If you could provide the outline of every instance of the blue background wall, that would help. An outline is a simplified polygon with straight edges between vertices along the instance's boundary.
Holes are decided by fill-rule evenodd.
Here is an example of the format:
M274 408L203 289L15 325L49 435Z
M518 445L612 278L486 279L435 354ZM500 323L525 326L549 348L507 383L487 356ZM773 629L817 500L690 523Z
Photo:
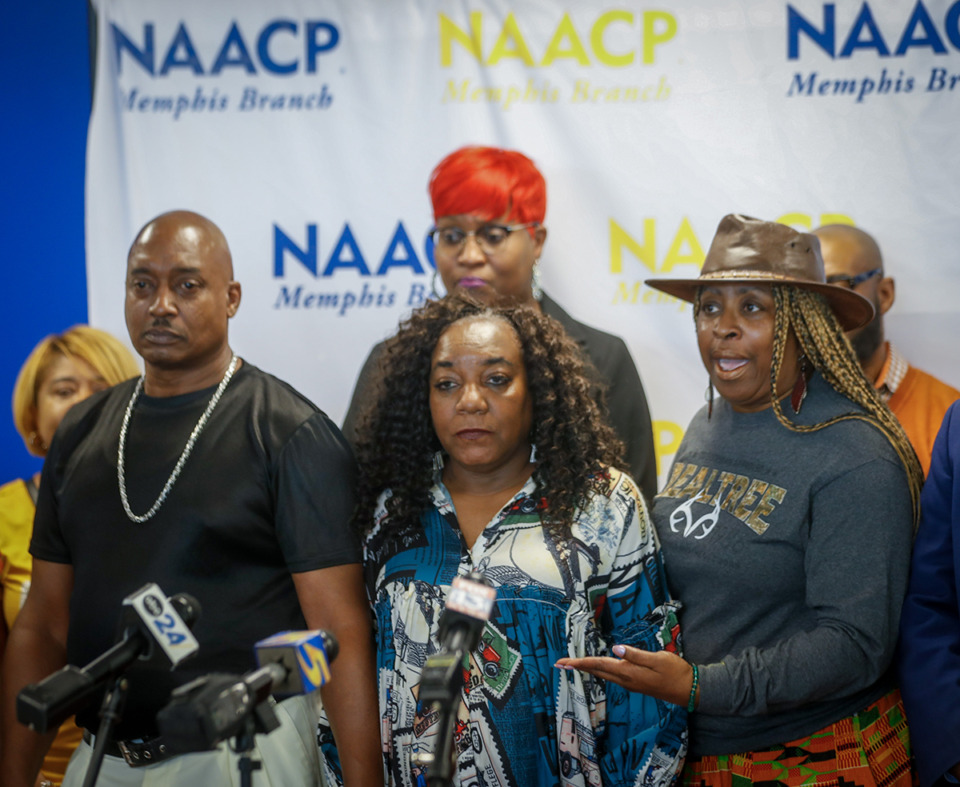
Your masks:
M4 206L0 216L3 294L2 326L4 339L0 344L0 452L0 482L33 473L41 462L30 457L13 426L9 403L18 369L32 347L45 335L87 320L84 244L84 167L87 126L91 103L90 64L87 3L82 0L31 0L25 3L4 3L0 16L0 73L4 73L3 121L0 125L0 168Z

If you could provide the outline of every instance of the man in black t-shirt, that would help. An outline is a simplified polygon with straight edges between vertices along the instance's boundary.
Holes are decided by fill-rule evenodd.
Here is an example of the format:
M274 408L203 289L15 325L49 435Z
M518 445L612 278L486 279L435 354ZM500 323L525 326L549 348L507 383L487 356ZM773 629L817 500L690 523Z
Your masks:
M227 325L239 307L241 293L224 236L214 224L193 212L177 211L158 216L140 231L128 257L125 313L131 340L145 362L145 376L101 393L69 412L55 438L43 472L33 542L33 587L8 641L3 677L4 730L0 768L5 785L31 786L48 742L15 722L14 698L25 683L37 682L66 663L84 665L112 646L121 600L147 582L157 582L167 593L186 592L198 597L204 612L194 631L200 646L197 656L171 672L135 666L129 672L128 704L110 742L102 774L112 784L233 784L240 776L227 751L167 759L154 720L174 687L211 671L242 673L254 669L253 642L282 629L323 628L334 633L341 651L321 696L337 742L344 780L349 784L382 784L377 705L368 609L361 579L360 552L347 524L352 508L353 461L344 439L326 416L289 386L241 360L229 348ZM272 784L316 784L320 767L311 704L297 697L277 706L282 728L268 736L258 736L258 755ZM89 734L69 767L65 786L82 782L94 737ZM150 766L137 768L116 756L124 749L150 752ZM78 714L78 723L95 734L97 704Z

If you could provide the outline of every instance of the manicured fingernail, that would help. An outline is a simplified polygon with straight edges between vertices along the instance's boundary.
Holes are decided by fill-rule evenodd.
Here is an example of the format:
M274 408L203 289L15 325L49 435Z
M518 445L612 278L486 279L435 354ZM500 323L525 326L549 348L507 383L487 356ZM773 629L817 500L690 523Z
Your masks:
M616 645L612 647L612 652L618 657L623 657L625 654L625 647L622 645Z

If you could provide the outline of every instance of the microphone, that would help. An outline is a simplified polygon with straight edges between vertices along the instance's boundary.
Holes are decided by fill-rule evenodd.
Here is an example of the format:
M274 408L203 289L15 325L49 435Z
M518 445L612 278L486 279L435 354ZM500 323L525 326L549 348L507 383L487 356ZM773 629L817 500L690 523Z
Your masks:
M36 732L45 733L54 729L85 706L105 682L121 674L137 659L148 660L171 669L197 651L199 646L190 629L200 617L200 604L194 597L183 593L168 598L155 583L149 583L123 600L123 620L130 622L125 627L120 641L84 667L68 665L36 684L26 685L17 696L16 712L18 721Z
M254 719L255 731L266 733L280 726L275 714L266 703L274 684L282 681L287 677L284 668L278 664L271 664L244 676L217 673L200 677L173 690L170 701L156 716L157 726L171 755L210 750L227 738L244 732L251 715Z
M462 663L464 655L478 646L485 625L491 614L496 594L486 577L478 572L455 577L439 622L439 638L441 649L427 658L422 674L418 698L422 703L453 703L462 685L463 679Z
M256 643L255 648L260 669L242 676L214 674L201 677L174 690L170 702L157 714L157 723L168 750L176 754L210 750L226 739L248 732L251 718L254 732L269 733L280 725L268 701L271 694L279 696L307 693L326 683L330 678L329 665L338 654L338 643L331 633L321 630L282 632Z
M332 633L322 630L307 631L290 631L278 633L254 644L258 665L277 664L284 669L285 677L274 686L272 693L277 696L290 696L308 693L318 688L330 680L329 665L339 653L339 644Z

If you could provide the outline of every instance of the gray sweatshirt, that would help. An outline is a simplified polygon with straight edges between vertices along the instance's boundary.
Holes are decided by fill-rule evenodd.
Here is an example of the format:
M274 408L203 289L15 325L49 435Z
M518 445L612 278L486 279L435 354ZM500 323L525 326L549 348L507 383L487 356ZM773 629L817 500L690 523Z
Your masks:
M889 689L885 674L893 654L907 578L912 535L911 501L905 472L892 446L876 428L860 420L847 420L814 433L798 434L779 424L771 408L757 413L736 413L720 398L709 421L704 407L694 418L679 449L666 487L655 500L654 518L661 541L670 590L685 606L680 616L685 656L700 669L701 700L691 719L691 755L744 752L799 738L865 708ZM810 424L859 409L815 374L799 416L785 403L785 412L798 423Z

